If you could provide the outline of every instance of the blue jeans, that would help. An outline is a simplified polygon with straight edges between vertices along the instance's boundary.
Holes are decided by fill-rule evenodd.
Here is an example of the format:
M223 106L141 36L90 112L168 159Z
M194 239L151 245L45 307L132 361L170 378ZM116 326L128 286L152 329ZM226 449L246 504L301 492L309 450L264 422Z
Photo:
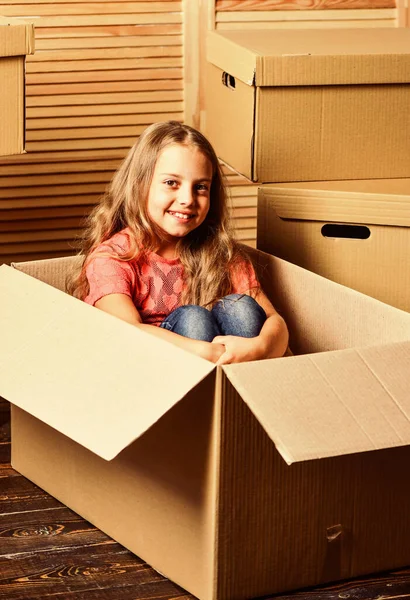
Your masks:
M174 310L165 318L160 327L167 329L185 337L198 340L211 342L217 335L230 335L250 338L258 336L266 319L266 314L264 310L251 296L239 294L231 294L218 301L210 311L198 305L184 305Z

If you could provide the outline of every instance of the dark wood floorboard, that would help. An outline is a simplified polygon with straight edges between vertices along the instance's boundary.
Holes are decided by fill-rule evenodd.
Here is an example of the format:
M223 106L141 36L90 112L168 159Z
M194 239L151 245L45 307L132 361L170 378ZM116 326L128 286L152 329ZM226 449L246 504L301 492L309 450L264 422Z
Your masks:
M10 466L10 419L8 403L0 398L0 600L194 600L192 596L156 572L151 567L15 471ZM279 596L275 600L396 600L410 598L410 568Z

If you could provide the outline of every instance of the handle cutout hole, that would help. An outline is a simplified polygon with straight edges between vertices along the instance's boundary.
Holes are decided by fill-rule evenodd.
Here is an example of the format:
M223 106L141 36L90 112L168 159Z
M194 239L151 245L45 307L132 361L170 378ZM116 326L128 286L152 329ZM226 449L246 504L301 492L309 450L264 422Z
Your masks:
M236 86L235 77L226 72L222 72L222 83L227 87L232 90L234 90Z
M321 228L321 232L324 237L333 238L353 239L357 239L364 240L369 238L371 234L370 230L367 226L357 225L335 224L326 224Z

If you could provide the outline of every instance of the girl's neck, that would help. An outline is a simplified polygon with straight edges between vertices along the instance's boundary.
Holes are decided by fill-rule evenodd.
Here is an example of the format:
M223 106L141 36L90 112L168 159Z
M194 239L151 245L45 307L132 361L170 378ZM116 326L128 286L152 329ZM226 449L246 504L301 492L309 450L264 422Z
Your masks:
M161 245L156 249L155 253L164 258L168 260L172 260L178 258L178 255L176 249L176 244L172 242L163 241Z

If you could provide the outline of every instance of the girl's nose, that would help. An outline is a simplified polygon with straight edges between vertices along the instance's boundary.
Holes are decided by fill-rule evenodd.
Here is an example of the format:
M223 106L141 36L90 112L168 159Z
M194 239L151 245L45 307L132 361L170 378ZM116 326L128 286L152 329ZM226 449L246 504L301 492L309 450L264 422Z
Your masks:
M187 185L188 186L181 186L179 195L178 200L180 204L184 206L188 206L194 203L195 199L194 198L194 193L192 189L192 187Z

